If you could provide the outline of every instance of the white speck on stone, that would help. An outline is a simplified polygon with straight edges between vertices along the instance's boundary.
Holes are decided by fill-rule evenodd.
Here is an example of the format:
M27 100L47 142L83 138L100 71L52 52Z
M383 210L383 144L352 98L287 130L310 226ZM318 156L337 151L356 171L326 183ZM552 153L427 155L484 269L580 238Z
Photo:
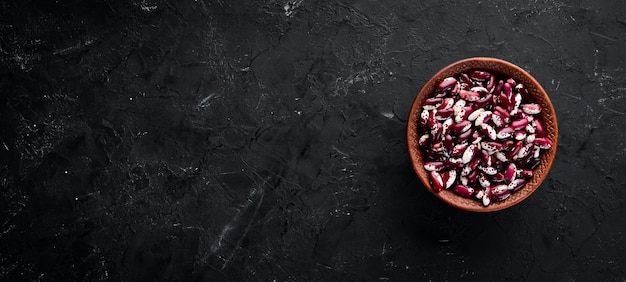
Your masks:
M390 112L381 112L381 116L382 115L387 118L390 119L394 119L392 118L396 115L394 113Z
M293 0L287 2L283 5L283 9L285 13L285 16L290 17L294 14L296 9L300 6L302 5L303 0Z
M156 4L152 3L148 3L148 1L144 0L140 2L140 8L145 12L151 12L157 9L158 7Z

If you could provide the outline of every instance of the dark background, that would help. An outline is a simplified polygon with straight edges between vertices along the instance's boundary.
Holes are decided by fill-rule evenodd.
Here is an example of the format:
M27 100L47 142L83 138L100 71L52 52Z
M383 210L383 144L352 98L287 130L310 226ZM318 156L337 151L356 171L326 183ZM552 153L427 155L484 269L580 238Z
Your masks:
M626 278L626 136L626 22L624 1L402 1L292 0L236 1L224 0L168 1L150 0L116 1L70 1L24 1L0 4L0 280L65 281L174 281L257 280L261 281L448 280L558 280L622 280ZM497 213L479 214L459 211L440 202L421 185L409 162L405 139L406 121L413 98L429 77L453 61L474 56L492 56L510 61L529 71L546 89L556 109L560 131L557 155L551 172L538 191L521 204Z

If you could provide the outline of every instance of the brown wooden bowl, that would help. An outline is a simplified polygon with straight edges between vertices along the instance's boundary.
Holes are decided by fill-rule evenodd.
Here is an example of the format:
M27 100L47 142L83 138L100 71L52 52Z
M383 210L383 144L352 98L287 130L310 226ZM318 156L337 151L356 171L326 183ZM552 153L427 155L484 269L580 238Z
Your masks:
M428 80L415 99L409 115L407 129L407 142L409 154L413 167L422 183L437 197L450 205L463 210L478 212L489 212L501 210L512 206L524 200L536 190L547 176L555 157L558 141L558 128L556 116L553 106L547 94L540 84L529 74L521 68L509 62L500 59L484 57L476 57L462 60L454 63L442 69ZM545 123L546 136L552 140L551 148L542 152L539 166L535 168L533 176L524 187L512 194L506 200L499 202L493 202L485 208L479 200L460 197L452 191L445 189L438 193L431 187L427 171L423 168L424 160L418 144L419 137L418 132L418 120L424 100L432 95L438 82L449 76L455 76L474 69L481 69L503 77L511 77L517 81L523 83L532 97L542 108L539 118Z

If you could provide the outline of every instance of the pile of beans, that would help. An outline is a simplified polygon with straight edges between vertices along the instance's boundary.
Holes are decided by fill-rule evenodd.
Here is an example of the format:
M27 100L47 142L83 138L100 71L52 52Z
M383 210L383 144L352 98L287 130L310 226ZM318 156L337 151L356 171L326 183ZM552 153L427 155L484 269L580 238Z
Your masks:
M455 77L447 77L438 83L433 94L424 101L419 119L419 144L425 160L424 168L429 172L429 180L434 190L438 192L444 189L451 189L460 196L477 199L486 207L493 201L503 201L513 193L521 189L533 175L533 171L539 164L542 151L549 149L553 143L546 136L545 126L538 116L542 110L539 104L535 103L522 83L517 83L513 78L499 77L483 70L473 70Z

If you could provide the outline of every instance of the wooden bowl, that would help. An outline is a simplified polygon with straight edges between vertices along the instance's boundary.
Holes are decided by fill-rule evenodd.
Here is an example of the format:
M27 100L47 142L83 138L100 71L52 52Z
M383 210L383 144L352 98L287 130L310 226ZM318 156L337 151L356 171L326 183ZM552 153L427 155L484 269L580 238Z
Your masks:
M428 80L415 99L409 115L407 129L407 142L409 154L413 167L422 183L437 197L450 205L463 210L478 212L490 212L504 209L519 203L535 192L548 174L556 154L558 134L558 129L556 115L552 104L547 94L540 84L529 74L521 68L509 62L495 58L481 57L475 57L462 60L454 63L442 69ZM542 110L538 117L544 122L547 137L553 142L551 148L542 152L539 165L535 168L533 176L523 188L511 194L509 198L500 202L493 201L487 208L477 199L464 198L449 190L445 189L437 193L431 186L427 171L423 168L424 160L418 144L419 137L418 132L418 120L424 100L432 95L438 82L449 76L456 76L474 69L481 69L503 77L511 77L519 83L523 83L526 88L537 104L541 104Z

